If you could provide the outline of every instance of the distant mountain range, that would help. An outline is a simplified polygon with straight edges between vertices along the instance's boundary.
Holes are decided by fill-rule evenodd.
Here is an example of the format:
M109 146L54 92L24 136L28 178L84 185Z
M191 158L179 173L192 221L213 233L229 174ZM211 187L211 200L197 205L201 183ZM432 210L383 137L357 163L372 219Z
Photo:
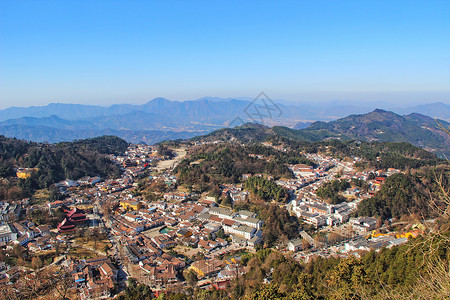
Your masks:
M384 110L377 109L370 113L361 115L352 115L335 121L327 122L316 122L312 124L307 128L301 131L306 134L315 135L321 139L326 138L357 139L370 141L391 142L407 142L435 153L450 153L450 137L440 128L435 119L429 117L421 114L415 113L403 116ZM450 125L447 121L440 120L439 122L447 127Z
M51 142L70 141L76 139L93 137L108 134L113 134L132 142L141 142L154 143L166 139L186 138L205 133L226 126L231 120L235 119L239 112L245 109L250 102L230 99L226 101L209 100L189 101L183 102L171 101L161 98L157 98L142 105L113 105L108 107L68 104L50 104L46 106L22 108L13 107L0 111L0 134L40 142L46 141Z
M364 105L339 101L291 105L276 103L270 101L271 109L267 109L267 103L227 98L207 97L196 100L180 102L172 101L162 98L156 98L142 105L118 104L106 107L90 105L53 103L45 106L34 106L25 108L15 107L0 110L0 134L12 137L41 142L56 142L95 137L106 134L113 134L125 139L130 142L142 142L153 143L166 139L188 138L207 133L225 127L232 127L249 122L261 122L269 126L283 126L299 129L307 128L313 121L328 121L354 114L366 113L374 109L373 103ZM419 112L450 121L450 105L442 103L434 103L414 107L402 108L397 108L393 111L405 113ZM329 135L334 134L333 130L329 129ZM253 114L249 111L253 109Z
M377 109L372 112L360 115L352 115L335 121L325 122L315 122L306 128L298 130L280 126L268 127L258 124L247 124L234 128L228 128L215 131L206 135L193 138L196 141L203 140L207 141L222 140L237 140L242 142L263 141L271 137L278 137L287 138L300 141L306 141L313 142L328 139L355 140L387 142L407 142L425 149L433 153L450 155L450 137L440 128L435 119L431 118L427 116L415 113L403 116L385 110ZM448 128L450 123L442 120L438 120L442 125Z

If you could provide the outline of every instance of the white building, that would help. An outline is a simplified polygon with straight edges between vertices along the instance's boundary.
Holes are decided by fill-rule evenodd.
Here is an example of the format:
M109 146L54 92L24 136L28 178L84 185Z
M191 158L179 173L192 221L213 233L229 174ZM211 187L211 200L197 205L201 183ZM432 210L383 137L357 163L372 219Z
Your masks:
M358 218L350 218L350 223L352 224L352 228L356 231L361 234L365 234L372 230L376 228L377 220L376 218L368 217L360 217Z
M240 223L254 228L259 229L262 227L263 222L257 218L249 217L245 219L239 217L235 217L237 218L232 219Z
M1 225L0 228L0 242L3 242L8 243L6 242L17 240L17 234L12 228L9 224L5 224L7 225Z
M232 226L223 226L224 230L225 233L230 234L237 235L243 237L248 240L249 240L258 233L259 235L261 231L255 228L241 224L237 223Z
M231 210L219 207L214 207L209 210L209 214L216 215L220 218L225 219L233 219L236 215L237 214L231 211Z
M294 252L296 252L303 249L303 241L300 237L299 239L290 240L288 243L288 250Z

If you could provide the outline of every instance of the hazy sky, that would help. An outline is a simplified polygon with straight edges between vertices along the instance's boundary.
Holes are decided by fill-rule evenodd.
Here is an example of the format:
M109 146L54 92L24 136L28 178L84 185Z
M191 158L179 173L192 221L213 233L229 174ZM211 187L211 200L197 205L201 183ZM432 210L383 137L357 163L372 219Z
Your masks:
M141 103L158 96L174 100L184 100L207 96L232 97L243 96L252 97L263 91L273 98L295 101L311 101L345 99L367 101L413 102L450 101L450 1L201 1L26 1L0 1L0 107L39 105L55 102L64 102L98 104L119 103Z

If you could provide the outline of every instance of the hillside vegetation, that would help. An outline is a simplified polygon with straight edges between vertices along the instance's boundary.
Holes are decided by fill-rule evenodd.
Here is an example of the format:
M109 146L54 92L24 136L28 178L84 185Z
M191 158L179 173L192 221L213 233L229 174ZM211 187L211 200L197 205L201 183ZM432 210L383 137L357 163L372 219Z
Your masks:
M271 249L263 249L256 252L247 254L242 257L240 268L245 268L249 272L231 281L228 290L208 290L196 289L192 295L169 293L165 295L163 299L173 300L178 299L188 300L201 299L215 299L278 300L349 299L448 299L450 295L450 276L448 272L448 263L450 256L450 233L447 229L438 233L416 238L404 245L388 249L384 248L379 252L365 252L361 258L352 257L348 258L324 258L318 257L306 263L299 263L292 258Z
M118 177L121 172L120 167L114 164L105 154L119 154L124 152L128 148L128 143L121 139L113 136L105 136L91 139L55 144L43 144L8 138L0 136L0 176L8 180L2 182L0 189L0 199L10 199L19 197L28 196L36 189L47 188L52 184L64 179L75 179L85 176ZM16 167L27 168L38 168L37 172L33 173L31 177L26 179L16 179Z
M373 216L380 217L384 220L392 218L399 218L406 216L414 215L418 219L437 217L437 208L442 208L445 210L446 203L440 200L439 195L442 192L441 187L450 187L450 169L447 165L443 165L436 168L425 168L406 174L399 173L391 176L386 179L381 188L373 197L362 201L358 207L357 214L363 216ZM442 185L438 186L438 179Z
M303 134L319 136L322 138L338 138L346 140L351 139L357 139L367 141L394 142L407 142L437 153L449 153L450 143L450 137L446 136L439 127L436 121L430 117L418 114L412 114L405 116L401 116L391 112L378 109L370 113L361 115L352 115L335 121L327 122L317 122L302 130ZM440 121L447 127L448 123L444 121Z
M246 124L233 128L220 129L204 136L194 138L193 141L214 141L221 140L225 141L254 142L259 142L274 139L286 139L299 142L316 142L333 139L336 139L344 141L355 140L366 142L377 142L408 143L427 150L437 154L441 154L450 155L450 137L443 132L436 120L427 116L415 113L409 115L403 116L387 111L376 109L375 111L365 114L357 115L353 115L333 121L327 122L315 122L306 128L298 130L280 126L275 126L271 128L258 124ZM438 120L445 127L449 126L450 124L444 121Z
M217 190L219 184L226 183L236 183L241 182L243 174L264 174L278 178L292 178L293 174L284 163L303 163L314 164L302 155L293 151L287 152L282 152L262 146L256 145L252 145L246 146L234 144L211 144L193 147L189 151L189 156L180 163L175 170L179 178L181 184L188 186L196 186L198 190L202 191L209 190ZM256 155L262 158L254 157Z

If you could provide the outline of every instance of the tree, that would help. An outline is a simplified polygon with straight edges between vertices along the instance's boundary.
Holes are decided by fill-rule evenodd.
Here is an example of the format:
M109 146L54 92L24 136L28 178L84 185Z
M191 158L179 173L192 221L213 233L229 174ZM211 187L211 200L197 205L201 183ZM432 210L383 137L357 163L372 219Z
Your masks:
M190 286L193 288L196 286L199 280L196 274L193 270L189 270L186 274L185 277L188 284Z
M219 229L216 233L217 238L225 239L227 237L224 232L223 228Z
M68 299L67 295L70 289L73 285L73 279L70 274L66 272L61 270L60 272L54 275L53 274L53 279L55 282L54 286L60 300L64 300Z
M153 299L154 295L150 288L146 285L142 284L138 284L138 283L135 278L129 277L128 281L128 285L126 289L125 290L125 294L118 297L118 299L129 300L142 300Z
M222 202L221 200L221 205L228 206L232 206L233 202L231 197L228 193L227 196L223 198Z
M274 200L277 202L284 202L288 200L288 195L285 189L274 182L266 179L262 177L250 177L245 183L245 187L254 195L258 198L267 202Z
M42 267L43 264L41 258L38 256L33 256L31 263L32 268L35 270L36 270Z
M346 180L332 180L334 181L327 182L322 185L317 191L316 194L330 204L337 204L342 202L346 199L338 193L345 190L350 187L350 182Z
M330 244L334 244L339 242L343 240L344 238L340 235L334 232L331 232L328 236L328 241Z
M111 248L112 247L108 244L105 244L102 250L107 254L108 252Z
M59 256L60 252L60 244L58 243L57 242L54 246L55 251L55 255L58 256Z
M330 280L329 285L332 291L330 292L331 299L358 299L362 297L359 293L362 286L368 284L370 281L364 269L364 267L360 261L354 258L347 259L342 259L336 267L330 272L329 276Z
M285 293L280 293L278 285L272 284L267 284L269 285L264 285L259 289L253 292L247 299L252 299L271 300L275 300L284 298L286 296Z

